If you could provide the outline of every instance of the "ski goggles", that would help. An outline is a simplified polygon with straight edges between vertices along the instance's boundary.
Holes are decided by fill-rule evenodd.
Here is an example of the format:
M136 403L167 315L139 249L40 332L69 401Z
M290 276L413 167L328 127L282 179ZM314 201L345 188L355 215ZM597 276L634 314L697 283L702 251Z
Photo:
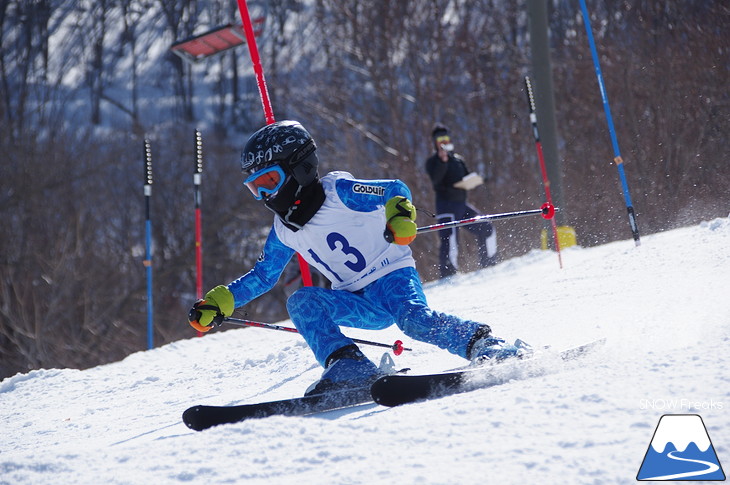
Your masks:
M454 146L451 142L450 136L446 135L442 136L440 136L435 139L437 146L444 150L448 152L450 152L454 150Z
M445 135L441 136L439 136L434 140L439 144L447 144L451 143L451 140L449 135Z
M261 200L266 195L270 195L275 193L281 188L285 181L286 175L282 168L276 164L272 166L255 172L245 179L244 184L251 192L257 200Z

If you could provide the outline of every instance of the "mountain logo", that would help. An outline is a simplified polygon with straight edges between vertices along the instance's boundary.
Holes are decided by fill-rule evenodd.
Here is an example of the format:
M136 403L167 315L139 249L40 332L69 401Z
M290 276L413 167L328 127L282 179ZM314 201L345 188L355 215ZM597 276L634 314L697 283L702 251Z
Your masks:
M648 448L636 478L638 481L649 480L663 481L680 480L722 481L726 478L702 419L698 414L668 414L661 417Z

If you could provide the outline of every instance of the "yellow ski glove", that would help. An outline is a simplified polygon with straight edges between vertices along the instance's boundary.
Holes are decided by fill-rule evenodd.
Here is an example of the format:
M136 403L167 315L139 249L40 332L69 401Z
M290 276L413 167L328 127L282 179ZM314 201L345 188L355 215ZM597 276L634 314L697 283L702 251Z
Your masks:
M218 325L222 323L224 317L232 316L234 309L234 296L226 286L220 285L207 292L202 300L198 300L193 306L188 315L188 319L192 327L201 332L207 332L212 328L211 323Z
M416 215L416 209L413 205L410 200L402 196L396 196L387 201L385 208L386 216L386 228L384 234L385 239L389 242L401 245L408 245L415 239L417 232L417 227L415 223Z

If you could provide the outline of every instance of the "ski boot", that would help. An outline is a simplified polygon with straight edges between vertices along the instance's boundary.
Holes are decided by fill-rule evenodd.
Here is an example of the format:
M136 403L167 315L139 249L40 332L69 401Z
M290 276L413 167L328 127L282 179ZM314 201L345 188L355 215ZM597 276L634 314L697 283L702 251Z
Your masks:
M513 344L509 344L503 339L491 336L489 330L480 330L475 333L467 349L467 357L474 365L482 365L488 362L499 362L513 358L523 359L529 357L533 352L532 346L519 339Z
M344 389L366 387L385 374L359 350L356 345L352 344L341 348L332 353L327 359L326 366L321 378L310 386L304 394L306 396Z

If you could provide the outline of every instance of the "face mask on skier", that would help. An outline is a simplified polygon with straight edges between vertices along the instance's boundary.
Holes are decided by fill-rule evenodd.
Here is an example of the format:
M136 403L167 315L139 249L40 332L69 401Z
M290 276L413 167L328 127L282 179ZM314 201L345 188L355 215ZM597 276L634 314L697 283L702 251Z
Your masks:
M444 135L436 138L436 143L439 147L445 151L450 152L454 150L454 147L452 143L449 135Z

